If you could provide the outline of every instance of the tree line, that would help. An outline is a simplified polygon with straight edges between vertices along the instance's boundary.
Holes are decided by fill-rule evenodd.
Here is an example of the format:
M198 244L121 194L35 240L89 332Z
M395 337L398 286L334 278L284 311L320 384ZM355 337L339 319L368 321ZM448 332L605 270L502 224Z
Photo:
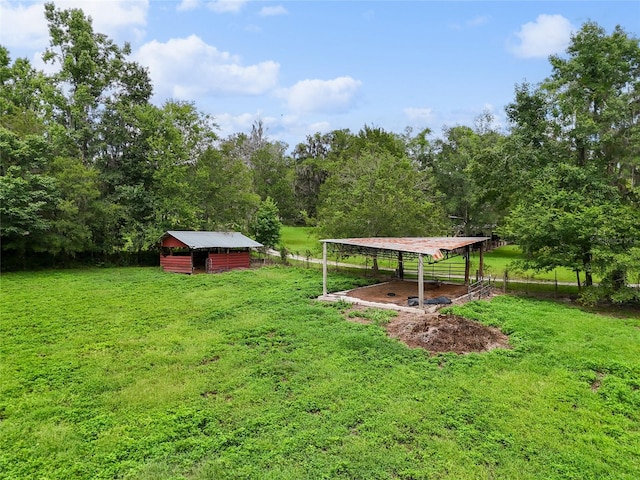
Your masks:
M263 122L257 121L249 132L220 138L215 120L191 103L168 99L161 107L151 103L153 88L147 69L130 59L130 45L117 45L109 37L94 31L91 19L78 9L61 9L45 4L51 42L42 59L58 68L51 75L35 69L26 58L11 59L10 52L0 45L0 228L3 268L30 265L35 257L57 265L79 257L105 258L153 251L165 230L232 230L255 233L266 212L276 211L283 223L315 225L325 237L374 236L483 235L494 233L519 244L525 254L525 266L540 269L569 267L590 287L595 272L603 279L596 294L624 302L638 296L638 291L628 287L630 272L640 272L640 46L638 40L618 26L609 34L595 22L587 22L573 36L564 56L550 56L551 76L535 86L525 82L514 87L514 99L506 108L507 128L498 128L488 111L477 118L474 125L445 127L438 137L429 130L392 132L367 124L359 131L341 130L310 135L288 153L288 145L268 138Z

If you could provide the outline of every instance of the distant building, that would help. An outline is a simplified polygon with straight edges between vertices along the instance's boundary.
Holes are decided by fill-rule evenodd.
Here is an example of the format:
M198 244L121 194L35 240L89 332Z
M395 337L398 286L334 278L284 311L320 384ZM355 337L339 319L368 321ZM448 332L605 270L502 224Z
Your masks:
M212 273L241 268L250 268L250 249L262 247L263 245L237 232L183 231L167 231L161 238L160 245L161 249L160 258L160 264L164 270L170 272L191 274L198 273Z

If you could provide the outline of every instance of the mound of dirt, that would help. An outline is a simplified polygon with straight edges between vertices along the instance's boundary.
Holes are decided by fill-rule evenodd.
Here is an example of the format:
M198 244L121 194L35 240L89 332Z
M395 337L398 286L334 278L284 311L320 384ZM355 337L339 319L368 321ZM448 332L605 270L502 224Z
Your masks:
M485 352L497 348L510 348L508 336L504 334L497 328L487 326L475 321L451 314L423 314L400 312L386 327L388 335L401 341L411 348L424 348L432 354L450 352L461 354L473 352Z

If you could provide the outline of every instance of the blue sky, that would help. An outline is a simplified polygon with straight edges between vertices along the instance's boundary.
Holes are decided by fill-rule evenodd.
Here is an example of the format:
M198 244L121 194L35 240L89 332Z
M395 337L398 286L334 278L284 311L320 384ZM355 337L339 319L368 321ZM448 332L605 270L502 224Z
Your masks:
M564 52L572 33L588 20L596 21L609 32L618 24L636 37L640 35L640 2L634 1L365 1L317 1L93 0L55 1L60 8L80 7L93 18L95 30L107 34L118 43L131 42L134 59L149 69L155 90L154 102L161 105L168 97L194 102L199 109L213 116L223 137L236 132L248 132L257 119L264 121L269 139L284 141L292 147L313 133L348 128L357 133L365 124L400 133L408 126L417 131L428 126L438 135L444 126L473 125L474 119L486 109L493 113L499 125L504 125L504 106L513 99L514 85L526 81L536 85L551 73L547 56ZM40 57L48 42L42 2L0 0L0 43L9 48L13 58L27 57L44 69Z

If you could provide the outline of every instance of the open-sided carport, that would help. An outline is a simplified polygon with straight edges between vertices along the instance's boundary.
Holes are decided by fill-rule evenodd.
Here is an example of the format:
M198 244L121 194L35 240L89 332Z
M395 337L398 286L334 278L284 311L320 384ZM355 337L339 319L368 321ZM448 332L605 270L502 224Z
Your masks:
M463 254L465 258L465 284L469 284L470 264L470 251L473 246L479 247L479 275L483 278L483 243L490 239L486 237L372 237L368 238L328 239L321 240L323 247L323 295L327 296L327 248L328 244L336 245L343 253L364 255L374 257L395 255L398 260L398 271L400 278L403 278L403 263L407 256L418 258L418 300L420 306L424 305L424 268L425 256L428 263L433 263L453 255Z

